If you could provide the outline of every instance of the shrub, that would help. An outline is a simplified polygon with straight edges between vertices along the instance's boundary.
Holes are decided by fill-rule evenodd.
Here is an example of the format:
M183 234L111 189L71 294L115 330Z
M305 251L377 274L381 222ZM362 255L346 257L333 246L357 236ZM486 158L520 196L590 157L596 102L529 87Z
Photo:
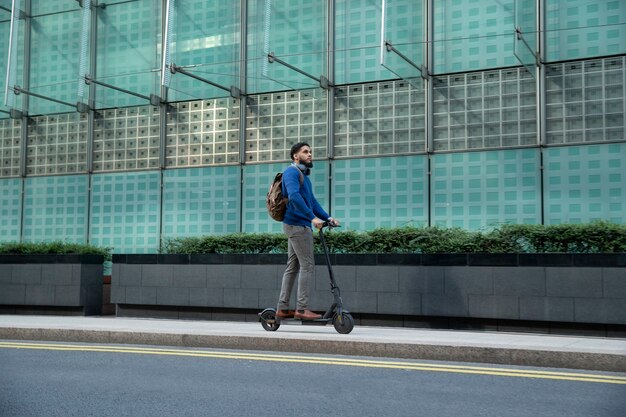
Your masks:
M52 241L50 242L26 242L20 243L14 242L0 243L0 254L88 254L103 255L106 261L111 261L111 248L102 247L86 244L71 243L59 241Z
M578 225L571 224L543 226L539 225L505 225L488 232L469 231L458 228L426 227L422 228L408 227L389 229L378 229L367 232L343 231L335 230L325 233L326 242L330 253L548 253L552 252L573 253L601 253L626 252L626 226L602 221L597 221L587 224ZM164 242L163 253L285 253L287 249L287 238L282 234L261 233L263 234L238 234L171 239ZM317 235L315 235L316 253L322 251Z

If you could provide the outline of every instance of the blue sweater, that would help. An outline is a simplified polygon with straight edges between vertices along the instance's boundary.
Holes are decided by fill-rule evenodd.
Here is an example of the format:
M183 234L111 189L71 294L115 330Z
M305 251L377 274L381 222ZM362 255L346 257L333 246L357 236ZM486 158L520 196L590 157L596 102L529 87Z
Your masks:
M289 199L283 223L296 226L303 226L311 228L311 222L316 217L322 220L328 220L329 216L323 209L314 196L310 179L305 175L295 165L291 165L284 170L282 180L282 190L284 195ZM300 176L304 176L304 180L300 186Z

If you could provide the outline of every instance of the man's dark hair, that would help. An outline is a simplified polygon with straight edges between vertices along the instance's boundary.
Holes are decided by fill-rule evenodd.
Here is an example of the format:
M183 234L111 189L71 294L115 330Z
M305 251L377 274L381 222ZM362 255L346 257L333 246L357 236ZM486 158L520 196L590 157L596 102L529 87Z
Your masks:
M295 144L291 147L290 156L292 161L294 156L294 155L299 152L299 151L302 147L306 146L310 147L310 145L308 143L304 142L300 142Z

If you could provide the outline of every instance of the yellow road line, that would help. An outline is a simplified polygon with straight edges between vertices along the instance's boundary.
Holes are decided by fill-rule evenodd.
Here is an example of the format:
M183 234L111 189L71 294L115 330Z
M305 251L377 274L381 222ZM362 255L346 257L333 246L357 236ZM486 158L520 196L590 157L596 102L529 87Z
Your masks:
M608 375L590 374L571 372L557 372L533 370L472 366L465 366L408 362L324 357L289 355L210 351L178 349L154 348L145 348L118 346L84 345L52 344L44 343L0 342L0 348L96 352L119 353L191 357L199 357L225 359L242 359L247 360L346 366L438 372L530 378L618 384L626 385L626 377Z

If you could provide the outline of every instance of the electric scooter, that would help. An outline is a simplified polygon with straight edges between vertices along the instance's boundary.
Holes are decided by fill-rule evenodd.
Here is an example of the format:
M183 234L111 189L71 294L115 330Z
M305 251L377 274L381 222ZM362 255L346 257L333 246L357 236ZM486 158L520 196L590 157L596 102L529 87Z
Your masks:
M333 303L320 319L310 320L302 320L298 318L282 318L276 317L276 308L268 308L259 313L259 320L263 328L267 331L275 331L280 327L281 323L299 323L303 325L325 325L332 323L336 331L341 334L348 334L354 329L354 320L350 313L344 309L339 287L337 285L334 276L323 231L324 228L332 229L334 226L330 222L326 221L319 230L319 235L329 272L331 292L334 299Z

